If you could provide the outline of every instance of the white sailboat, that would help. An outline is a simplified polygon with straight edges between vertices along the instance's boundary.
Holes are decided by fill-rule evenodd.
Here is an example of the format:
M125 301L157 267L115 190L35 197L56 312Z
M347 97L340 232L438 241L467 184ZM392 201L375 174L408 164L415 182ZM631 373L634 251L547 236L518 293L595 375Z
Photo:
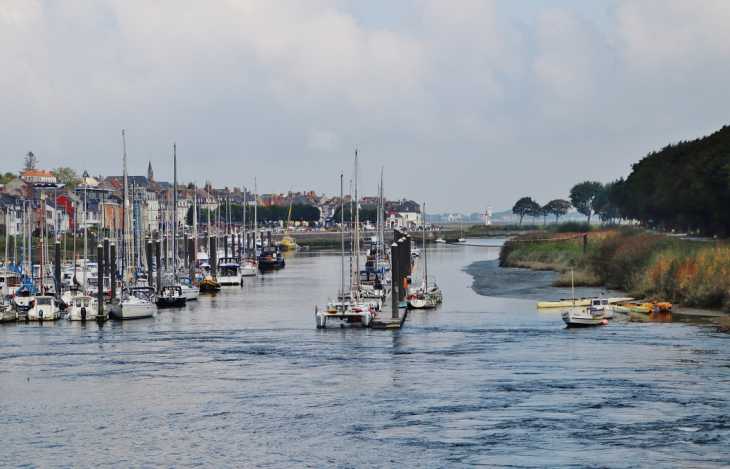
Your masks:
M124 145L123 190L123 196L124 200L122 226L122 285L123 291L121 300L110 308L110 316L116 319L136 319L152 317L156 311L156 307L153 300L154 290L150 287L128 287L124 290L124 286L127 280L127 269L133 269L133 266L126 264L125 251L131 248L128 231L129 223L129 204L126 157L126 144L124 131L122 131Z
M409 308L420 309L427 309L434 308L442 302L442 293L434 277L428 277L427 260L427 255L425 231L425 218L424 216L423 237L423 254L424 268L423 277L408 288L407 304ZM425 212L425 202L424 204L424 214Z
M607 324L607 320L604 318L602 310L595 310L588 306L576 306L574 301L572 306L568 307L562 314L562 318L568 327L575 327L596 326L604 324ZM575 299L573 277L573 271L571 268L571 285L573 293L572 295Z
M344 266L344 201L342 179L341 175L341 204L342 228L341 240L342 248L340 301L329 302L326 311L320 311L315 306L315 318L317 328L325 328L328 323L336 323L341 326L348 325L366 327L370 326L380 307L378 300L374 299L363 298L360 287L359 270L359 208L357 188L358 172L358 159L356 150L355 155L355 212L354 241L352 245L355 250L355 270L350 279L349 299L346 300Z

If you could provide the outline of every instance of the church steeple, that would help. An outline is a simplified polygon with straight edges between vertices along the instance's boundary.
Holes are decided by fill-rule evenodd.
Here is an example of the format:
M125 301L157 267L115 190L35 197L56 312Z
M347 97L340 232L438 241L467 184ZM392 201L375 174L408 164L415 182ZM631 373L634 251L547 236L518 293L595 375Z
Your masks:
M153 170L151 164L151 159L148 166L147 175L147 177L149 181L153 181L154 179L153 174Z

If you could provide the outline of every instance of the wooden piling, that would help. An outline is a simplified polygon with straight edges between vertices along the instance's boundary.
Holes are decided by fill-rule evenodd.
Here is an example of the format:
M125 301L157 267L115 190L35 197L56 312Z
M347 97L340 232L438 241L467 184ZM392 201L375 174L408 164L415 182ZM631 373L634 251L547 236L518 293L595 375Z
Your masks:
M97 316L104 316L104 308L103 285L103 277L98 279L98 298L97 296L98 305ZM100 265L104 255L104 247L102 243L99 243L97 247L97 256L98 262Z
M111 299L113 303L116 299L117 295L116 286L116 258L117 260L116 251L116 246L113 242L110 245L110 269L111 287L112 297Z
M162 283L161 278L162 273L161 260L161 242L158 238L155 242L155 257L157 269L157 290L158 295L161 290Z
M153 273L153 247L152 240L148 237L145 248L146 250L147 270L148 286L154 288L153 284L154 280Z

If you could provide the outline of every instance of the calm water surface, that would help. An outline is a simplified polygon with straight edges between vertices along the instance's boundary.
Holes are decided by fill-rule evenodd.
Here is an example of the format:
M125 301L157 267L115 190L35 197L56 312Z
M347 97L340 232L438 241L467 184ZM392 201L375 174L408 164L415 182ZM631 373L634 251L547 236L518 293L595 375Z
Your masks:
M231 287L180 310L163 310L147 321L110 322L101 327L93 323L13 324L0 327L0 465L4 467L172 466L271 467L456 467L473 465L527 467L701 467L730 465L730 336L712 319L678 322L639 322L616 320L606 327L577 330L566 329L557 312L536 312L534 300L479 295L472 289L473 277L461 270L479 265L494 274L474 282L475 288L506 281L505 296L529 297L537 280L525 271L499 272L489 260L497 257L497 248L436 246L430 251L429 272L438 278L446 300L438 310L411 313L402 331L315 328L314 305L322 307L338 288L339 257L333 252L291 252L284 270L246 280L243 288ZM521 295L508 295L518 284Z

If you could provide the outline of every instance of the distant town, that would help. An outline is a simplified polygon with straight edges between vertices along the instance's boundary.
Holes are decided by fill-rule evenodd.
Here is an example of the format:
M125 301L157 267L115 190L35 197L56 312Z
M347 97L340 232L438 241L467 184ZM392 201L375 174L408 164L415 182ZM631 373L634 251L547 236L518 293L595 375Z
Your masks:
M17 177L7 172L0 187L0 230L4 236L21 236L25 219L34 231L43 224L50 232L105 228L113 230L121 227L123 200L123 176L92 176L85 172L79 177L71 168L59 168L57 173L33 168L34 159L26 157L26 167ZM228 223L240 225L242 206L262 208L260 221L267 226L273 224L280 225L287 220L287 209L266 212L264 207L286 207L290 205L310 208L292 219L292 226L319 227L337 222L333 218L340 208L352 206L351 195L329 197L314 191L257 194L249 188L217 188L209 180L201 187L196 187L191 183L177 186L177 218L180 228L191 225L190 213L194 204L200 212L213 213L215 218L211 223ZM145 175L132 175L127 177L130 200L134 200L135 218L143 221L141 229L150 232L161 231L165 224L169 224L173 183L156 180L151 162ZM438 214L422 214L420 205L411 199L383 200L386 228L414 229L423 224L482 223L517 223L520 217L510 210L493 214L481 213L463 214L458 212ZM381 202L377 196L367 196L360 199L359 206L363 213L374 213ZM202 216L198 223L205 228L209 220ZM366 224L371 222L366 215L362 219Z

